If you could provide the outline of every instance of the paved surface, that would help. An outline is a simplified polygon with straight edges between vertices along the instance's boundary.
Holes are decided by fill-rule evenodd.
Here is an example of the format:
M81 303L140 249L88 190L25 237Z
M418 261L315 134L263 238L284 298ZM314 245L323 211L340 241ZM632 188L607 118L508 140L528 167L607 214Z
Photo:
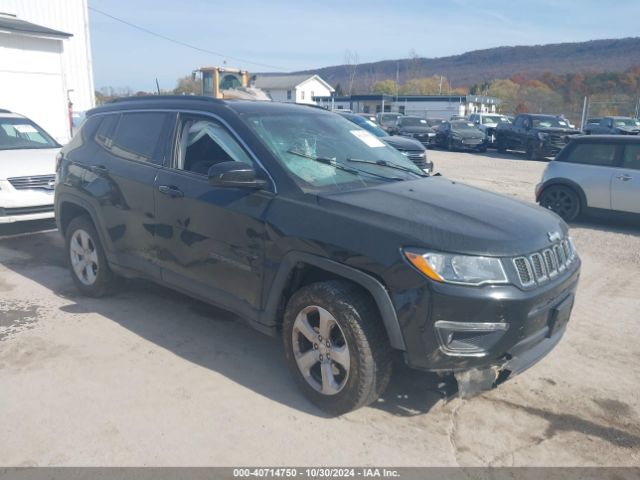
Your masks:
M64 266L63 243L56 232L28 234L30 230L51 228L50 223L0 229L0 247L0 465L456 465L640 465L640 335L638 327L640 304L640 228L616 221L584 221L573 226L573 235L585 265L572 320L564 340L543 362L491 392L469 400L440 401L429 376L398 367L389 390L380 402L340 418L328 418L304 400L287 374L279 341L259 335L226 313L145 282L127 282L116 296L98 300L79 297ZM439 152L429 152L439 170L452 178L530 201L545 164L505 156Z

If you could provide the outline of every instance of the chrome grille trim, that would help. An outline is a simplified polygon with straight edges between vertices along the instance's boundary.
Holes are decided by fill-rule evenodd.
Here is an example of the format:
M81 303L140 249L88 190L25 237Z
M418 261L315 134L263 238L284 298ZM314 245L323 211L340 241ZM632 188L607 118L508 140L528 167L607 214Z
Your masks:
M551 249L547 249L543 251L543 255L545 259L545 262L550 279L554 277L558 274L557 265L557 261L555 255Z
M535 275L536 281L542 282L548 279L547 271L545 265L543 257L540 253L533 253L530 257L533 270Z
M525 257L518 257L513 259L513 264L518 274L522 286L526 287L535 284L534 274L528 259Z
M558 244L553 247L553 251L556 257L557 267L558 265L558 271L561 272L565 270L566 266L566 259L564 255L564 251L560 244Z
M34 189L38 189L53 190L49 186L50 182L55 181L55 175L50 175L29 176L23 177L12 177L7 179L14 189L19 190Z
M541 251L534 252L526 256L514 257L512 261L514 267L520 283L521 287L530 287L535 284L540 285L553 279L570 268L568 267L577 259L577 254L571 241L566 238Z

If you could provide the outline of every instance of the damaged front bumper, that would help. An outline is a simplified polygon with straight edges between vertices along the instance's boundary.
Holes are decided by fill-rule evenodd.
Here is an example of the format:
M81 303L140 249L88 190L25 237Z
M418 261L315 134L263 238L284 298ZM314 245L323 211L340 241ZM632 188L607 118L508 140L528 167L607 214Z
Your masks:
M457 393L462 398L470 398L480 393L494 388L509 379L531 367L548 354L558 343L566 331L566 323L550 337L546 337L547 331L541 331L538 336L528 338L516 345L512 350L501 362L479 369L473 368L453 373L455 380L456 386L445 393L449 398Z

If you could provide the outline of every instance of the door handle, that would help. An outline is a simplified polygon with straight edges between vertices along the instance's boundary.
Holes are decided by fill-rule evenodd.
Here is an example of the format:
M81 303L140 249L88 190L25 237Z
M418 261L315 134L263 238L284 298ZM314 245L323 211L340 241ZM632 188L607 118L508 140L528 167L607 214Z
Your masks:
M160 185L158 188L159 192L172 198L184 197L184 193L178 188L174 186L166 185Z
M627 174L622 174L624 175L619 175L615 177L618 179L624 181L628 181L632 179L633 178L632 176Z

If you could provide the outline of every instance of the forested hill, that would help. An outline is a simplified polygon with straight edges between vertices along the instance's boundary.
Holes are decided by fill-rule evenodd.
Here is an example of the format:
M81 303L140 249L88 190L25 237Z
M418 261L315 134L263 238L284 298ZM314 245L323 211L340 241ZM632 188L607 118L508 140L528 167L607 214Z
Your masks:
M398 69L400 83L404 83L410 77L424 77L434 75L442 75L448 78L453 87L468 86L498 78L507 78L518 73L533 77L549 72L555 74L601 72L620 72L640 63L640 37L632 38L597 40L577 43L567 43L527 46L502 47L472 51L459 55L437 58L411 58L359 64L356 69L354 90L366 91L377 81L395 78ZM333 85L339 84L343 87L349 83L348 74L352 69L347 65L339 65L303 71L294 73L316 73Z

